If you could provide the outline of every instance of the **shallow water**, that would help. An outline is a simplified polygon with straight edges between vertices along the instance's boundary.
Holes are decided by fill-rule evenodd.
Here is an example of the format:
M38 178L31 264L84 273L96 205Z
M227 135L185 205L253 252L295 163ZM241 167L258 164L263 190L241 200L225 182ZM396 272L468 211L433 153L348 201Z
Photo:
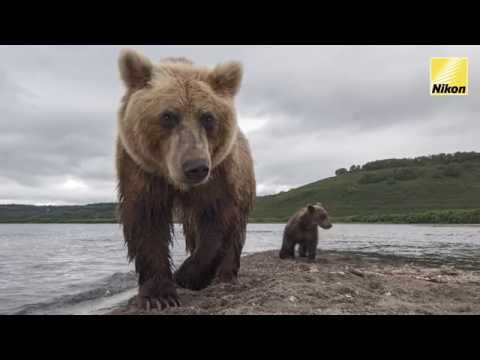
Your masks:
M99 307L111 305L134 294L135 278L133 266L128 264L120 227L115 224L0 224L0 314L24 313L29 314L46 314L67 313L72 314L95 313ZM480 269L480 226L472 225L396 225L374 224L336 224L329 231L320 230L319 249L368 252L426 258L439 262ZM249 224L244 254L280 248L284 224ZM178 265L185 257L185 247L180 227L175 227L175 238L172 251L174 263Z

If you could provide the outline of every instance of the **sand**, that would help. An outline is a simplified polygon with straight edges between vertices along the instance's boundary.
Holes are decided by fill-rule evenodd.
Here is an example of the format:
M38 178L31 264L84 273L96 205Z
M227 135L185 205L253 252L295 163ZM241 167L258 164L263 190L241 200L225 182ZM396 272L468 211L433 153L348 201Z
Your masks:
M215 283L201 291L178 290L183 306L160 311L156 310L148 312L140 310L135 306L135 297L117 306L109 314L121 315L136 314L159 315L272 315L373 314L480 314L480 269L460 269L453 265L446 266L426 260L383 255L327 251L319 251L315 262L304 259L284 260L278 259L278 251L268 251L243 257L238 285Z

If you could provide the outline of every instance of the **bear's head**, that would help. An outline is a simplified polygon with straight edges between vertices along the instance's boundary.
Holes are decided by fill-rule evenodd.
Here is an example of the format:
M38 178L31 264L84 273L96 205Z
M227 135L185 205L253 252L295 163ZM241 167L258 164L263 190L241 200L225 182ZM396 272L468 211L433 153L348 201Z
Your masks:
M328 214L327 212L321 203L317 202L316 204L311 204L307 206L307 213L312 222L317 224L319 226L324 229L329 229L333 226L332 225L329 220Z
M221 163L229 154L235 141L238 129L234 104L234 98L240 87L242 72L241 64L234 62L221 64L212 69L196 66L186 58L169 58L154 64L147 58L132 50L123 50L119 58L120 75L127 89L119 113L119 139L130 157L145 171L163 176L173 185L180 190L187 190L194 186L206 183L213 169Z

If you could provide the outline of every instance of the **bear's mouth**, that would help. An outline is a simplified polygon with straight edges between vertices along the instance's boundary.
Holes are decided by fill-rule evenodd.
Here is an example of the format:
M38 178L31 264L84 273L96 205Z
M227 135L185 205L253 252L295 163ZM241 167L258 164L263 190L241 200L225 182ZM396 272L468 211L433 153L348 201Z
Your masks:
M199 181L192 180L188 180L188 179L184 181L184 183L191 187L197 187L205 184L209 181L210 175L207 175L205 178Z
M178 179L173 179L174 186L178 188L179 190L183 191L187 191L193 188L197 188L202 186L203 185L207 184L210 178L210 174L203 179L198 181L194 180L190 180L186 178Z

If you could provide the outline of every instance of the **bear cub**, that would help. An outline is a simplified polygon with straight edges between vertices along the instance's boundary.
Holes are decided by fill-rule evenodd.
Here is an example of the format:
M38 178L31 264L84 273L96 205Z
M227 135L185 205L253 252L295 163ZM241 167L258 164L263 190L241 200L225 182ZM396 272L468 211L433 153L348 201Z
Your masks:
M295 257L295 246L299 244L299 257L307 257L311 260L315 259L318 242L318 225L324 229L330 229L332 225L329 220L328 213L320 202L315 204L311 204L297 211L289 220L284 230L282 246L279 255L281 259Z

